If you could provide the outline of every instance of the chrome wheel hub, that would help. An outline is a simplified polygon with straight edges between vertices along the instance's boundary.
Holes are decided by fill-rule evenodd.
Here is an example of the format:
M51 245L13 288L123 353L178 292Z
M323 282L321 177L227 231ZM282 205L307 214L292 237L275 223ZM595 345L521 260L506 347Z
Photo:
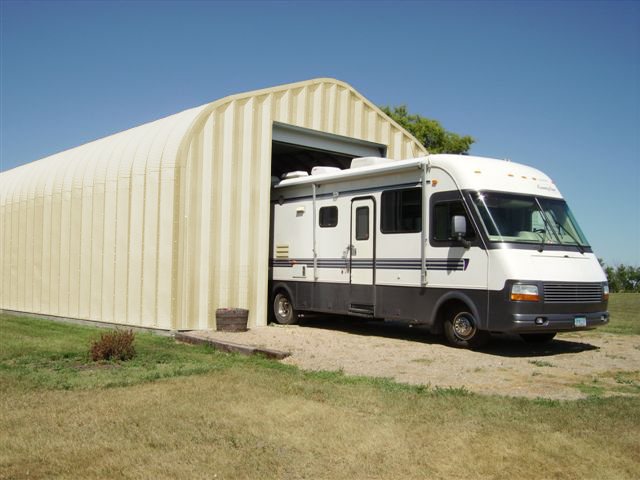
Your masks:
M287 318L289 315L291 310L290 309L290 305L287 299L283 297L278 298L277 308L277 312L279 317L282 318Z
M453 329L454 333L458 338L462 340L466 340L472 337L475 332L475 328L473 320L467 313L460 313L453 321Z

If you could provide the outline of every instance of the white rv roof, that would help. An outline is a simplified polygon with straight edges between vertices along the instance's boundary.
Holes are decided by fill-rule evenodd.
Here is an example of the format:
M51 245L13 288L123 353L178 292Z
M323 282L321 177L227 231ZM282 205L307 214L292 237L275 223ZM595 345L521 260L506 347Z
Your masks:
M420 169L424 163L429 162L432 168L441 169L450 174L460 189L504 191L555 197L562 197L555 185L547 175L538 170L528 166L508 161L489 158L463 155L436 154L424 157L338 171L306 177L283 180L274 188L282 188L290 186L316 183L331 183L348 179L388 174L393 172L414 169Z
M483 157L442 154L427 157L431 162L432 167L439 167L450 173L458 185L460 189L504 191L546 196L561 198L561 194L551 179L545 174L539 170L525 165L505 160L501 160Z

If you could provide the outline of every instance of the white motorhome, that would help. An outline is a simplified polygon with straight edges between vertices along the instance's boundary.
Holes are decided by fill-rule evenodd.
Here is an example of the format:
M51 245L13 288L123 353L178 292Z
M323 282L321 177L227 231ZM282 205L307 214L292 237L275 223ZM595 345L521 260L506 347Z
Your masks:
M273 316L279 323L294 323L301 312L326 312L422 324L437 333L443 331L452 346L477 347L483 344L492 332L514 332L531 342L549 342L557 332L591 329L608 322L608 286L605 274L565 201L551 179L536 169L508 161L460 155L431 155L399 162L373 157L353 159L350 170L317 166L310 172L292 172L274 184L272 195L272 252L270 282Z

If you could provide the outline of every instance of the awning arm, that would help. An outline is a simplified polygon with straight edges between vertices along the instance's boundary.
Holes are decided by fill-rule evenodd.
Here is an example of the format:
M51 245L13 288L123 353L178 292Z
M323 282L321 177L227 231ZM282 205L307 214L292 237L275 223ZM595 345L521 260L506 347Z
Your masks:
M428 203L427 186L430 182L426 179L431 167L429 158L427 157L425 161L421 165L421 191L422 201L421 224L421 285L426 286L428 282L427 276L426 259L426 243L428 240L427 236L428 224Z

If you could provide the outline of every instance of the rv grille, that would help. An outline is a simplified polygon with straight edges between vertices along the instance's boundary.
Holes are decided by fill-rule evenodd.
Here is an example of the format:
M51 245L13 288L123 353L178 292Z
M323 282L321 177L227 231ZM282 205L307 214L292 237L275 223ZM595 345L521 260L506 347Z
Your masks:
M544 283L544 299L545 303L597 303L602 301L602 285L599 283Z

